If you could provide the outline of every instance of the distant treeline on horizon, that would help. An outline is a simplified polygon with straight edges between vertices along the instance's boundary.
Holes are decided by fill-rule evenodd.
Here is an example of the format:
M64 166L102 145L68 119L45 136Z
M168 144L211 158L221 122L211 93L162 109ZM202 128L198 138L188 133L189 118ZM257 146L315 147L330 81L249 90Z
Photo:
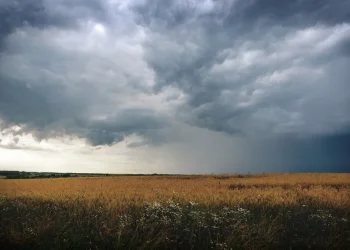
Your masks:
M174 174L155 174L157 173L151 174L120 174L98 173L70 173L48 172L36 172L18 171L0 170L0 176L2 176L6 178L7 179L21 179L42 178L57 178L78 177L89 177L110 176L174 176ZM175 175L179 175L181 174L177 174Z

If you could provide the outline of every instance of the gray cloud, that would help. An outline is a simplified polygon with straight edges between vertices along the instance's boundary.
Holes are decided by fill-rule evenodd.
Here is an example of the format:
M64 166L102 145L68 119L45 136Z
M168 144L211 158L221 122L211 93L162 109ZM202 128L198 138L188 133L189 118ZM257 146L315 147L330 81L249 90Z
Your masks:
M314 25L320 22L329 24L333 24L350 21L349 13L345 10L350 7L349 1L339 0L333 1L331 2L326 0L316 1L318 0L305 1L291 0L293 1L284 2L276 0L272 0L262 1L254 0L252 1L247 1L243 5L242 3L244 12L242 15L246 20L263 19L263 21L272 22L276 23L277 22L287 25L296 26Z
M94 121L87 125L90 131L87 137L93 145L110 144L110 145L121 141L126 137L135 133L151 140L155 144L162 142L163 138L160 133L161 129L162 129L169 125L166 117L157 115L156 113L146 109L128 109L130 110L125 110L111 117L98 121ZM138 142L132 142L128 145L131 146L141 145L144 143Z
M271 133L331 133L342 129L348 125L349 102L350 96L344 92L347 88L345 83L349 76L348 70L338 70L349 63L350 26L348 14L342 9L350 4L346 1L327 2L323 1L292 1L285 3L278 1L235 1L230 4L210 1L198 2L190 9L187 1L182 2L170 1L170 7L164 12L160 11L162 4L154 3L135 7L141 24L149 26L149 39L146 45L146 59L156 73L156 92L167 86L175 86L183 91L187 96L187 102L178 110L189 124L230 133L256 134ZM338 113L336 118L333 112L334 108Z
M94 19L104 21L105 12L106 12L105 6L102 1L95 0L81 1L75 1L73 4L71 1L63 0L56 1L46 0L9 0L11 1L2 0L0 3L0 14L2 18L0 26L0 38L7 36L17 28L28 26L37 27L43 29L50 27L72 28L77 25L79 21L86 19Z
M150 2L144 1L134 3L132 7L138 15L138 20L144 24L153 26L158 25L164 28L174 28L198 20L208 25L205 28L215 31L215 27L223 27L229 31L237 30L251 32L247 28L276 25L280 25L296 27L302 27L319 24L320 23L333 25L338 23L347 22L350 20L349 14L347 10L350 6L349 2L345 0L336 0L331 3L327 0L319 0L302 1L294 0L286 2L275 0L262 1L258 0L237 1L233 0L215 1L206 0L200 1L191 1L187 0L179 1L168 0L164 1L159 0Z
M12 134L31 133L38 139L67 135L85 138L94 146L117 143L132 135L144 137L144 141L162 143L161 133L154 130L161 129L167 122L167 116L150 107L144 107L142 99L149 99L150 92L146 85L149 80L147 65L142 62L136 27L125 29L122 23L108 23L108 18L113 18L114 22L123 17L115 8L117 17L108 14L104 2L91 0L72 3L68 1L57 1L1 2L1 12L5 18L2 24L3 52L0 59L0 118L4 129L18 124L22 128L18 131L7 130ZM120 42L114 46L115 39ZM105 29L110 29L106 36ZM85 43L85 47L79 46Z
M112 145L123 141L130 147L139 147L147 144L158 145L179 140L177 123L185 123L194 127L247 138L270 137L274 140L286 140L277 145L292 145L284 159L294 156L302 157L303 153L294 148L311 148L312 143L298 141L305 137L312 141L347 132L350 122L350 94L348 82L350 74L346 66L350 64L350 32L349 1L235 1L131 1L123 3L114 3L96 0L82 1L0 1L0 37L1 41L0 68L0 118L2 128L10 128L16 125L22 126L20 131L7 130L12 134L31 133L39 139L68 135L86 139L91 145Z
M14 144L8 144L4 145L0 144L0 148L3 149L20 150L38 151L54 152L53 151L49 149L45 149L37 147L25 146L21 146Z
M10 134L19 134L31 132L39 139L63 135L72 135L83 138L87 138L90 143L95 146L107 144L110 145L120 142L126 137L134 134L142 136L151 140L155 143L162 142L161 130L166 126L169 126L167 117L149 109L124 109L116 113L112 116L105 117L101 119L94 119L88 116L87 107L83 107L83 103L76 103L71 99L67 97L65 93L56 86L51 89L32 88L17 82L5 81L3 78L0 82L0 117L3 122L2 127L4 128L16 125L21 125L22 129L18 131L9 131ZM59 92L62 99L57 101L55 97ZM55 92L51 97L50 92Z
M257 138L237 136L227 136L223 133L192 127L187 127L182 130L182 137L181 141L171 144L166 144L160 148L144 150L144 154L140 156L141 161L162 166L162 172L181 173L238 173L287 172L348 172L350 169L350 158L348 155L348 149L350 145L349 133L344 133L333 135L297 138L295 136L285 135L276 137L262 138Z

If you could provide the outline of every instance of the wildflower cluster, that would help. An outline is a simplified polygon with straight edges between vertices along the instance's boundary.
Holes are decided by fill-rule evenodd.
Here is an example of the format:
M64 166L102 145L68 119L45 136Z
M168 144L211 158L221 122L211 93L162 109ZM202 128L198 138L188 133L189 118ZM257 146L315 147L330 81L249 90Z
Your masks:
M201 243L210 246L214 249L228 249L225 240L227 237L242 229L245 224L250 220L251 214L249 210L239 207L230 207L226 206L209 208L191 201L181 205L178 201L170 199L162 204L158 202L148 203L142 210L141 215L137 218L132 218L132 215L126 215L120 216L120 224L125 228L137 228L138 232L135 232L139 235L144 235L148 239L157 237L159 243L162 239L165 245L171 243L175 246L189 245L198 247ZM146 243L152 244L152 242L145 240Z
M320 209L318 209L315 214L312 214L309 216L311 220L312 220L321 224L325 227L334 227L338 225L340 223L348 223L348 220L345 218L340 218L332 215L329 211Z

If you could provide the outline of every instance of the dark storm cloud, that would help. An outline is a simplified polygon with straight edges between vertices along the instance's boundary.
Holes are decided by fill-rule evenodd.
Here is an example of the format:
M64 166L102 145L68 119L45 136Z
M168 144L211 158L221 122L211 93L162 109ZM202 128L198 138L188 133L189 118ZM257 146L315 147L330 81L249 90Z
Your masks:
M349 118L347 114L350 108L339 104L336 96L340 95L347 104L350 96L342 93L348 88L343 83L350 75L346 69L336 76L332 65L337 64L341 67L348 64L350 56L349 51L350 40L349 11L350 5L348 1L270 1L156 1L151 4L147 3L134 6L139 22L149 28L149 39L145 46L146 50L146 60L156 73L156 81L155 92L172 85L180 89L187 95L187 102L178 111L188 113L182 115L189 124L229 133L255 131L262 133L267 131L304 132L312 126L325 120L334 120L331 109L336 108L346 122L338 122L340 127L347 125ZM322 99L327 95L327 88L332 88L333 94L329 103L323 103ZM337 126L325 125L325 129L321 133L333 130ZM309 115L318 117L312 125ZM324 105L326 110L320 111L316 105ZM319 83L320 91L310 85ZM322 75L334 77L325 81ZM302 106L302 100L311 106ZM162 11L165 4L169 7Z
M262 1L130 1L125 6L97 0L81 1L0 1L0 36L2 49L0 65L0 118L3 128L21 124L22 132L33 133L38 139L64 135L71 135L86 139L93 145L112 145L137 134L142 139L126 142L130 148L146 144L157 145L171 138L173 122L184 122L193 126L232 135L259 136L301 135L330 136L335 133L341 133L350 123L350 94L348 82L350 73L346 66L350 64L350 32L349 1L280 1L274 0Z
M49 108L48 103L45 97L28 87L19 83L13 83L8 79L1 77L0 80L0 104L1 108L0 113L0 117L4 119L4 121L10 121L14 123L14 124L29 123L33 124L33 126L41 127L45 126L46 122L52 122L51 111Z
M112 117L109 117L100 121L95 121L88 124L89 130L90 131L87 136L90 142L94 145L100 145L107 144L111 145L124 140L124 138L135 133L139 135L145 136L145 138L152 138L152 143L157 144L163 140L158 131L169 125L165 117L161 117L154 112L146 109L130 109L128 110L124 110ZM129 144L132 146L139 145L143 144L140 142Z
M147 109L125 109L111 117L96 120L92 119L85 114L86 110L81 106L74 107L74 101L67 98L62 90L57 89L51 90L56 95L60 93L62 99L59 103L54 101L54 94L50 95L50 91L46 89L43 90L39 88L33 89L29 86L24 85L18 82L12 82L3 78L0 81L0 118L3 122L2 126L4 128L16 125L21 125L22 129L18 131L9 131L10 134L19 134L31 132L39 139L63 135L72 135L83 138L87 138L90 143L94 146L103 145L110 145L123 141L125 137L135 134L143 136L150 139L154 144L161 143L164 138L160 135L160 130L169 125L166 117ZM136 145L135 143L130 145Z
M350 19L350 15L347 10L350 6L349 2L345 0L337 0L333 1L323 0L314 0L302 1L298 0L284 1L272 0L262 1L255 0L251 1L246 1L243 5L244 14L245 20L264 19L268 21L275 22L286 25L298 25L302 26L309 25L314 25L320 22L328 24L334 24L349 21Z
M111 62L116 55L112 55L107 47L94 52L95 43L87 50L79 51L76 46L87 41L85 37L94 35L97 42L112 16L108 15L105 2L96 0L80 1L42 1L0 1L0 39L2 52L1 56L0 91L0 113L1 127L5 129L17 125L22 128L16 131L7 129L8 133L16 134L31 133L38 139L68 135L86 139L93 145L110 145L119 142L132 135L142 136L146 142L162 143L162 135L156 129L161 130L168 118L146 107L142 109L129 108L122 100L127 100L129 94L131 99L140 92L147 91L141 82L146 80L131 71L133 67L124 66L125 71L112 67ZM103 38L105 42L118 39L118 33L114 36ZM114 79L105 77L111 72L115 75ZM118 9L114 9L114 14L121 16ZM55 44L54 37L60 37L60 41ZM122 65L123 55L117 55ZM117 100L107 96L114 94ZM126 53L121 46L120 53ZM126 61L132 60L124 56Z
M208 28L217 27L215 21L223 21L219 25L224 25L228 29L235 29L238 27L252 27L262 22L269 25L273 24L299 26L314 25L318 23L333 24L350 21L350 15L348 11L350 6L349 2L345 0L336 0L331 2L327 0L311 0L307 1L293 0L289 1L269 0L264 1L258 0L236 1L232 0L216 1L194 1L184 0L180 1L168 0L163 1L157 0L155 1L137 3L133 5L133 9L139 14L137 20L146 25L152 25L156 24L169 28L185 24L193 20L194 17L208 24Z
M0 118L5 128L17 125L21 125L22 129L16 132L12 131L11 134L19 134L33 132L36 137L40 139L67 134L75 134L79 135L79 121L87 110L83 108L83 103L77 103L67 97L64 86L56 85L52 86L46 85L39 87L33 87L20 81L10 78L0 77ZM80 111L81 116L77 115Z
M82 0L71 2L73 1L63 0L54 1L48 0L12 0L8 1L0 0L1 12L3 18L2 23L2 27L10 33L13 29L24 25L28 25L36 27L43 28L50 26L56 26L60 27L73 26L80 20L87 19L94 19L103 20L104 11L106 11L105 6L102 1L94 0Z
M40 28L43 29L50 27L69 28L75 28L81 20L88 19L94 19L102 21L105 21L105 7L103 2L97 0L77 1L71 2L73 1L61 0L57 1L45 0L0 0L0 14L1 18L0 27L0 43L8 35L15 31L15 29L27 26Z
M294 149L294 166L291 166L291 170L295 172L306 171L312 172L313 171L320 171L331 172L335 171L340 172L350 172L350 157L349 153L350 143L350 134L348 130L338 134L327 136L323 136L316 138L312 138L312 140L303 141L298 143L297 144Z
M277 171L281 169L292 172L350 172L350 159L349 155L350 139L350 134L344 130L342 133L338 134L304 138L299 138L287 137L275 139L274 141L266 141L267 147L260 146L256 148L256 155L265 165L270 167ZM260 162L255 162L252 166L257 166Z

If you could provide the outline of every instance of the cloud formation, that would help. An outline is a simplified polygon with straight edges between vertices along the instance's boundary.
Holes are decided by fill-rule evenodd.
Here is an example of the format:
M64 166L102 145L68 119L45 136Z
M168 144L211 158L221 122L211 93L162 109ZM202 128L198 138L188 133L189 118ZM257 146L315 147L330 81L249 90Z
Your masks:
M14 1L0 1L0 115L1 127L13 134L29 133L40 139L64 136L71 136L85 139L93 146L114 144L124 141L130 148L148 144L157 145L178 140L178 130L183 124L231 135L250 137L304 137L313 136L324 137L347 133L350 126L350 91L348 81L350 73L347 68L350 63L350 1L261 1L255 0L213 1L209 0L183 1L104 1L100 0L78 1ZM17 132L8 129L15 126L21 127Z
M146 44L146 60L156 73L156 90L168 86L175 86L183 91L187 98L180 110L186 122L194 125L228 133L259 134L291 133L302 134L317 133L326 134L341 130L349 125L349 96L346 92L349 74L345 67L349 63L350 27L347 16L342 11L336 12L347 4L342 1L333 2L331 8L326 4L292 1L281 7L282 1L235 1L230 4L207 1L189 8L187 4L179 4L174 0L167 12L160 11L162 5L158 3L150 4L146 3L140 7L136 7L140 23L147 26L150 30L148 34L149 40ZM329 16L337 16L337 19L330 19Z

